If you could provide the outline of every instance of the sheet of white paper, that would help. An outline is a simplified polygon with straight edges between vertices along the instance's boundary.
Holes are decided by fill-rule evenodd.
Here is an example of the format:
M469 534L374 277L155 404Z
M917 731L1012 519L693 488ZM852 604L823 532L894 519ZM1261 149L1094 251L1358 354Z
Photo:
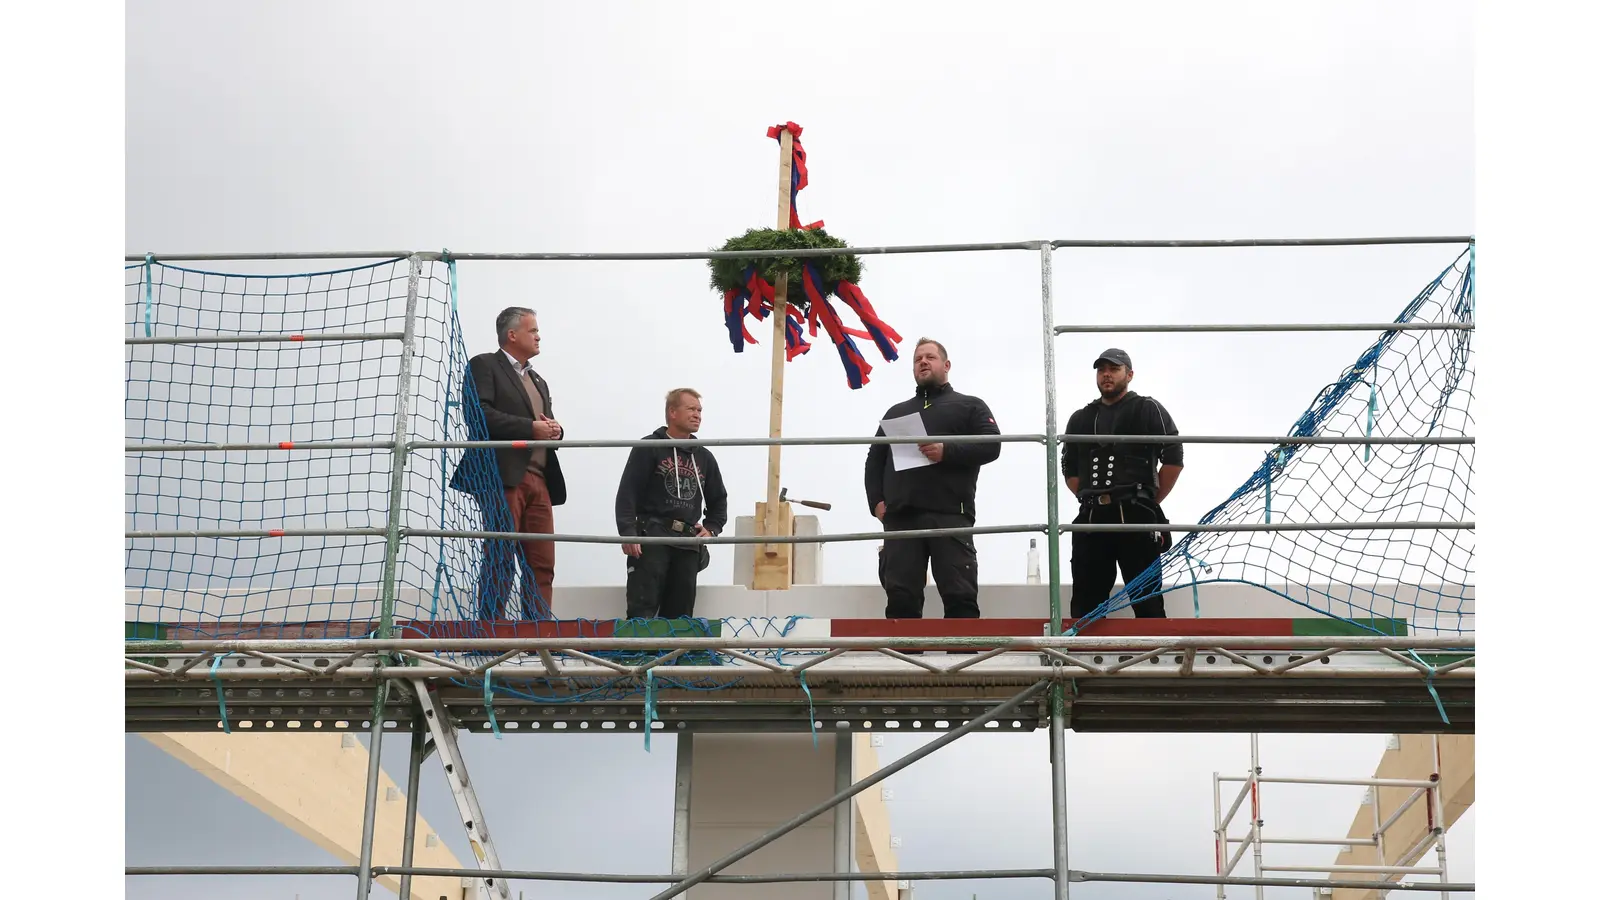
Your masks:
M881 420L880 426L886 436L897 437L926 437L927 433L920 412L891 419ZM916 444L890 444L895 471L901 471L922 466L933 465L931 461L919 451Z

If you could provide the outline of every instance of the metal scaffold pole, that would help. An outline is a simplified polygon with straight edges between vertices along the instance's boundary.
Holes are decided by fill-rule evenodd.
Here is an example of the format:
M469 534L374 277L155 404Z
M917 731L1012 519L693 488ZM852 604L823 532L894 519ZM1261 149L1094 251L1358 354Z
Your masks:
M1070 893L1065 746L1065 721L1063 688L1058 683L1052 687L1050 739L1052 794L1052 818L1056 900L1068 900Z
M382 605L378 636L383 639L391 636L397 592L398 562L404 513L405 472L408 458L406 445L411 379L416 339L416 318L421 271L421 257L412 254L409 261L409 271L399 367L397 376L394 421L394 442L382 583Z
M853 800L845 800L834 807L834 873L847 874L852 871L851 849L854 823ZM835 794L842 794L848 791L853 781L853 735L848 733L835 734L835 773L834 786ZM850 900L852 888L850 881L837 881L833 889L833 900Z
M1216 874L1220 879L1224 874L1224 864L1228 854L1226 835L1222 820L1220 778L1220 773L1214 771L1212 776L1214 804L1214 827L1213 831L1215 844ZM1219 882L1216 893L1218 900L1225 900L1225 886Z
M1041 300L1044 338L1043 357L1045 399L1045 430L1044 439L1047 474L1047 545L1049 576L1049 604L1052 636L1062 634L1060 561L1059 490L1057 477L1059 446L1056 411L1055 328L1053 305L1053 275L1052 246L1047 242L1039 246L1041 273Z
M393 456L387 518L380 620L377 632L379 638L392 637L397 592L398 564L404 508L404 479L407 460L406 438L411 372L415 347L416 316L421 274L421 258L412 254L409 263L400 359L396 382ZM364 801L362 836L356 900L367 900L372 886L372 859L378 788L381 772L381 749L388 685L387 680L378 682L375 692L370 733L368 767ZM409 840L404 851L410 852Z
M1259 793L1260 778L1262 773L1259 754L1259 735L1253 732L1250 736L1250 764L1249 787L1251 807L1250 840L1252 847L1256 878L1263 878L1262 840L1261 835L1262 817ZM1256 900L1264 900L1264 887L1257 884L1255 892Z
M377 793L381 770L381 746L384 726L385 706L388 682L384 680L378 684L375 694L369 737L369 754L364 801L362 835L359 855L356 900L367 900L370 894L373 876L372 855L375 827Z
M1061 588L1058 467L1059 447L1056 407L1055 334L1055 314L1053 308L1053 248L1049 242L1039 244L1044 369L1047 528L1048 586L1051 636L1061 635L1063 631ZM1058 900L1067 900L1070 894L1065 752L1066 699L1063 685L1058 682L1051 686L1050 697L1051 720L1049 734L1052 810L1053 855L1055 872L1054 895Z
M420 730L412 732L409 758L406 794L406 807L402 849L401 866L408 869L413 866L414 858L415 830L418 808L421 766L427 753L426 741L428 736L425 731ZM411 900L411 873L402 874L400 882L399 900Z

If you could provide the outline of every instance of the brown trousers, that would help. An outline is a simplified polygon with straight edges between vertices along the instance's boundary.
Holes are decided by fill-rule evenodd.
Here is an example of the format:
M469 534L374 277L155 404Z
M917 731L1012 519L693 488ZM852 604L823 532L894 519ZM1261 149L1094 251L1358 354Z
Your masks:
M516 487L506 489L505 494L510 511L513 530L528 533L554 533L553 509L547 486L542 475L527 472ZM555 543L551 541L522 541L522 547L532 569L539 594L553 610L553 584L555 560Z

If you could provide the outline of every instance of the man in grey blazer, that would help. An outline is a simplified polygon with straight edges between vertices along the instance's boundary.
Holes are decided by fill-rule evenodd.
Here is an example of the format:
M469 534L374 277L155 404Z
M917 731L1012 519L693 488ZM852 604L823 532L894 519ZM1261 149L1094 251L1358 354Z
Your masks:
M469 366L491 440L562 440L564 430L553 415L549 386L531 367L531 359L540 352L540 334L536 311L521 307L508 307L496 317L499 350L471 357ZM495 448L495 465L509 510L512 530L527 533L554 533L553 507L566 502L566 488L555 448ZM551 604L554 578L555 544L549 541L524 541L522 547L545 605ZM492 609L483 610L491 618L497 617L506 592L498 589ZM523 603L525 615L531 607L526 596ZM486 563L493 552L486 546Z

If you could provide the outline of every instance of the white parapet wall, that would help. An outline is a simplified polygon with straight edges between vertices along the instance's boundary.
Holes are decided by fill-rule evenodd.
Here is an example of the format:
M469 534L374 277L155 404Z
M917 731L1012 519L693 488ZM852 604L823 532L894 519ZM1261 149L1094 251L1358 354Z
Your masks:
M1317 609L1294 602L1279 594L1305 597L1308 587L1279 585L1271 589L1242 583L1217 583L1177 589L1164 595L1168 617L1238 618L1319 618L1331 614L1343 618L1398 618L1408 620L1419 634L1474 632L1473 586L1421 587L1391 584L1359 586L1310 585ZM220 590L214 593L127 590L125 613L127 622L369 622L379 617L381 607L376 588L301 588L255 592ZM886 598L879 585L798 584L788 591L753 591L742 585L701 585L697 596L696 615L707 618L883 618ZM1042 618L1050 615L1047 585L998 584L982 586L979 601L984 618ZM554 607L557 619L616 619L626 614L622 586L567 587L557 584ZM430 608L431 597L415 591L402 591L397 604L397 617L403 619ZM931 619L943 616L936 587L926 588L925 615ZM1070 609L1071 584L1061 586L1061 608ZM1114 612L1113 618L1132 617L1131 609ZM1324 594L1346 599L1330 602Z

